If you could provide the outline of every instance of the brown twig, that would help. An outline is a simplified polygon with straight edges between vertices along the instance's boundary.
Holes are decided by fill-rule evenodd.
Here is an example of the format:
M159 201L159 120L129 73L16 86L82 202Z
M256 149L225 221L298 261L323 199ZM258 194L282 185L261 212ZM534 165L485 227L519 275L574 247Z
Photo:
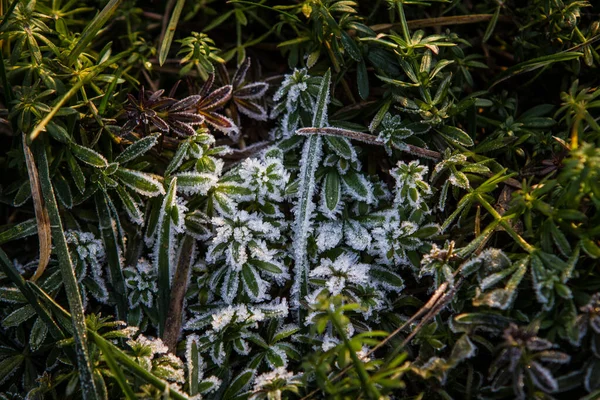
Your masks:
M383 142L373 135L341 128L334 128L330 127L320 128L315 128L312 127L308 128L302 128L297 131L297 134L306 136L315 134L331 136L345 137L349 139L360 141L364 143L381 146L384 146ZM417 156L434 160L439 160L442 158L441 153L405 143L402 147L394 146L397 149Z
M187 290L189 272L190 268L194 242L193 237L186 235L182 241L180 254L174 278L171 287L171 294L168 314L165 324L165 330L163 334L163 341L171 353L175 353L177 344L181 330L183 305L185 294Z
M469 24L490 21L494 14L473 14L475 15L454 16L431 18L408 21L407 20L409 29L417 29L429 27L457 25ZM400 23L388 24L379 24L369 27L376 32L381 32L400 27ZM506 16L500 16L497 20L505 22L511 22L510 18Z

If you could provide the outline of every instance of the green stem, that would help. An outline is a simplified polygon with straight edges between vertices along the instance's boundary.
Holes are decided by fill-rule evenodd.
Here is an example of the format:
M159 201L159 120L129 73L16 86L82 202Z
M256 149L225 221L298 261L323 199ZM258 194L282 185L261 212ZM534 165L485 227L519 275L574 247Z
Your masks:
M396 2L402 31L404 38L407 43L407 46L410 45L411 40L409 31L408 27L408 23L406 19L405 13L404 13L402 0L397 0Z
M353 349L347 336L337 313L330 311L327 312L334 327L343 340L344 344L348 351L359 376L363 388L368 397L374 399L379 399L381 396L377 389L372 383L369 375L362 361L358 357L356 353Z
M479 194L476 194L477 199L482 206L492 215L512 238L516 242L523 248L526 252L531 253L536 249L531 245L515 231L509 223Z

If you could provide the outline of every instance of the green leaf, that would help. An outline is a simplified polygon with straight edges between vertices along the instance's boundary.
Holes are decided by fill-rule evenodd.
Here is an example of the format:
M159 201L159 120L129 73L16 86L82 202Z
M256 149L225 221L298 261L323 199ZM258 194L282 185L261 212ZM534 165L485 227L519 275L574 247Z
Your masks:
M43 343L46 337L48 332L48 328L41 318L37 318L34 323L29 338L29 344L32 351L35 352L38 350Z
M258 268L270 273L276 274L280 274L283 272L281 268L275 264L264 261L263 261L256 259L250 259L249 263Z
M37 222L35 218L33 218L14 225L7 229L3 230L0 234L0 244L2 244L15 240L34 235L37 233Z
M346 31L341 31L341 36L340 38L343 45L344 49L350 57L355 61L362 61L362 56L358 47L356 43L349 35Z
M498 20L502 6L498 5L486 29L486 31L483 38L483 43L487 42L491 36L494 30Z
M327 209L332 212L336 210L341 200L341 182L337 171L329 171L325 177L325 180L323 188L323 195Z
M81 53L85 51L88 47L89 43L97 37L98 33L101 29L115 12L120 4L124 0L110 0L98 15L97 14L94 18L85 28L79 37L74 48L69 54L67 62L69 66L74 64Z
M372 266L370 269L370 273L374 280L375 280L385 287L399 292L405 287L404 281L399 275L389 270L384 267L376 266Z
M452 126L447 125L440 128L439 131L444 138L452 143L468 147L475 145L472 139L467 133L460 129Z
M224 400L235 398L233 397L238 394L248 386L256 371L252 369L247 369L243 371L236 377L231 381L228 388L223 395Z
M581 243L582 247L585 252L589 256L594 259L600 258L600 246L598 246L595 242L590 239L586 238L585 238L580 241L582 242Z
M9 356L0 360L0 385L2 384L14 374L25 360L25 356L21 354Z
M185 4L185 0L178 0L174 7L170 18L168 26L166 30L160 47L159 56L159 63L161 67L164 63L168 55L178 23L182 10Z
M554 223L555 222L550 221L549 225L551 234L554 240L555 245L559 250L565 257L569 257L571 255L572 249L569 242L564 234Z
M372 195L372 189L369 184L369 183L362 175L357 173L353 171L351 171L341 177L348 190L353 196L362 201L370 202Z
M256 271L251 267L246 264L242 267L242 278L245 285L256 299L259 295L259 287L258 283L256 279Z
M365 61L362 58L357 64L357 82L358 92L361 99L366 100L369 96L370 88L368 75Z
M79 159L85 163L97 168L104 168L108 167L108 163L105 157L93 150L75 143L71 143L71 152Z
M27 304L17 309L11 313L5 318L4 318L1 325L5 328L15 327L20 325L26 321L32 318L36 313L31 305Z
M145 196L154 197L164 193L163 185L151 174L125 168L119 167L114 175L124 184L135 191Z
M177 178L173 178L170 183L166 194L163 199L159 215L158 225L157 240L155 244L156 252L155 262L158 273L158 301L159 323L159 330L161 337L164 331L166 319L168 314L171 288L171 273L174 269L172 256L173 252L171 247L175 245L174 241L175 237L173 232L172 209L175 205L177 186Z
M114 159L115 162L123 164L128 162L142 155L152 148L158 141L159 135L155 134L144 137L129 146L120 154Z
M502 73L500 75L493 83L490 87L490 89L504 81L519 74L532 71L541 68L546 67L558 62L564 62L576 59L582 57L584 53L566 51L558 53L531 59L518 64L508 69Z
M345 159L349 160L353 160L356 156L355 152L351 144L348 139L340 137L325 136L325 140L329 146L336 154Z

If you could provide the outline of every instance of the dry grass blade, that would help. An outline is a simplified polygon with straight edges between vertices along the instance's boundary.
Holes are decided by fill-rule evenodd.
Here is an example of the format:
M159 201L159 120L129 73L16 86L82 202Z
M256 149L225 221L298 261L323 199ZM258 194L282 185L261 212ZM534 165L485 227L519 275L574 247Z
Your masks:
M495 16L492 14L473 14L475 15L455 16L431 18L407 21L409 29L419 29L429 27L442 26L457 25L470 24L490 21ZM370 27L376 32L382 32L400 27L400 23L396 23L392 24L378 24ZM497 21L510 21L511 18L500 16Z
M182 246L176 271L171 287L171 294L168 314L165 325L165 330L163 334L163 341L168 348L170 352L175 353L179 337L181 331L183 307L184 299L187 288L190 267L193 250L194 239L190 236L186 235L182 242Z
M31 189L32 198L37 222L37 227L39 242L39 260L37 270L30 280L35 281L43 274L49 262L52 247L50 219L41 194L41 188L37 169L32 152L27 144L26 135L23 134L22 139L23 149L26 162Z

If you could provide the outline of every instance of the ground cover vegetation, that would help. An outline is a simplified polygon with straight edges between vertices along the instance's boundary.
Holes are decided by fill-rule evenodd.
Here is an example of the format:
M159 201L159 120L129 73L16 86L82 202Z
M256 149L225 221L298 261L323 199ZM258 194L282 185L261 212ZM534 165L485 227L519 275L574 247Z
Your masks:
M592 1L558 0L503 1L353 0L255 1L1 0L0 85L0 399L511 399L600 399L600 59L600 4Z

